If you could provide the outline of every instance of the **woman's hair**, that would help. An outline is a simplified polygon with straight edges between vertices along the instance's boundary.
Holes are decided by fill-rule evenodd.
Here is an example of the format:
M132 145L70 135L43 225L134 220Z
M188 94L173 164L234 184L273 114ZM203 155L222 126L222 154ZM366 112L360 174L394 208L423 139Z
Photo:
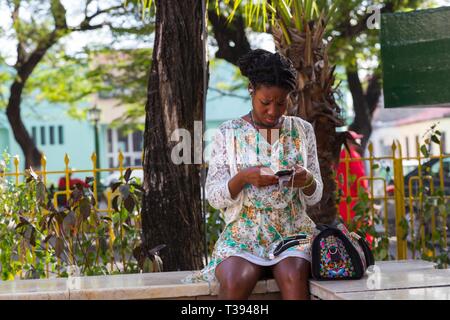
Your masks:
M255 89L261 85L282 87L290 91L294 90L296 87L296 71L291 61L284 56L278 53L274 53L261 49L257 49L249 52L242 56L238 61L238 67L240 68L241 74L247 77L252 85Z

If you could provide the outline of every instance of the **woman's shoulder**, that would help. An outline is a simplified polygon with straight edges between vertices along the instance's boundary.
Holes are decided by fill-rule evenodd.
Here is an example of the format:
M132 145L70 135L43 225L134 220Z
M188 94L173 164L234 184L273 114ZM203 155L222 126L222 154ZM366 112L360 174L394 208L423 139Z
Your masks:
M312 129L312 124L307 121L301 118L302 117L294 116L286 116L286 118L290 119L293 123L299 126L305 131Z
M217 129L221 131L222 134L226 134L224 133L228 130L234 130L242 128L244 124L245 119L244 121L242 118L237 118L229 120L228 120L220 124Z

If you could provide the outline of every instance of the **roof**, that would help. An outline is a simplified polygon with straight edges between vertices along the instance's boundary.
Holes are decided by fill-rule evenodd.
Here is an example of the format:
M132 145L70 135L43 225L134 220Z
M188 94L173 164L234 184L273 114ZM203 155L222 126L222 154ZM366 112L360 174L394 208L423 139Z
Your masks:
M448 104L448 107L430 108L392 108L386 109L381 106L375 110L373 117L372 122L374 128L390 126L395 126L402 125L427 121L435 119L450 118L450 104Z

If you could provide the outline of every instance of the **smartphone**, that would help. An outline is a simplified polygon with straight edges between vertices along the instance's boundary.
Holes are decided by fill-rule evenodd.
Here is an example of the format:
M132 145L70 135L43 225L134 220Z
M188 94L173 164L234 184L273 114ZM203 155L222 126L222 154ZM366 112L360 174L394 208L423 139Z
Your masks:
M285 170L281 170L276 172L275 175L279 177L283 176L292 175L292 174L294 170L292 169L289 169Z

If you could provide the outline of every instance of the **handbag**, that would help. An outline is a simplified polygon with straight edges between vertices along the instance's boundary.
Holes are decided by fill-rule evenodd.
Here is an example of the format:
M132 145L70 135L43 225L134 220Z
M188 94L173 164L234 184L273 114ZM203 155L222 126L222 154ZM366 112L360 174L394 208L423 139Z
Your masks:
M312 269L312 275L315 280L352 280L361 279L370 265L374 265L374 257L368 244L364 237L354 232L349 232L343 223L335 223L330 225L320 224L316 225L317 231L313 237L311 249L312 261L311 265Z

